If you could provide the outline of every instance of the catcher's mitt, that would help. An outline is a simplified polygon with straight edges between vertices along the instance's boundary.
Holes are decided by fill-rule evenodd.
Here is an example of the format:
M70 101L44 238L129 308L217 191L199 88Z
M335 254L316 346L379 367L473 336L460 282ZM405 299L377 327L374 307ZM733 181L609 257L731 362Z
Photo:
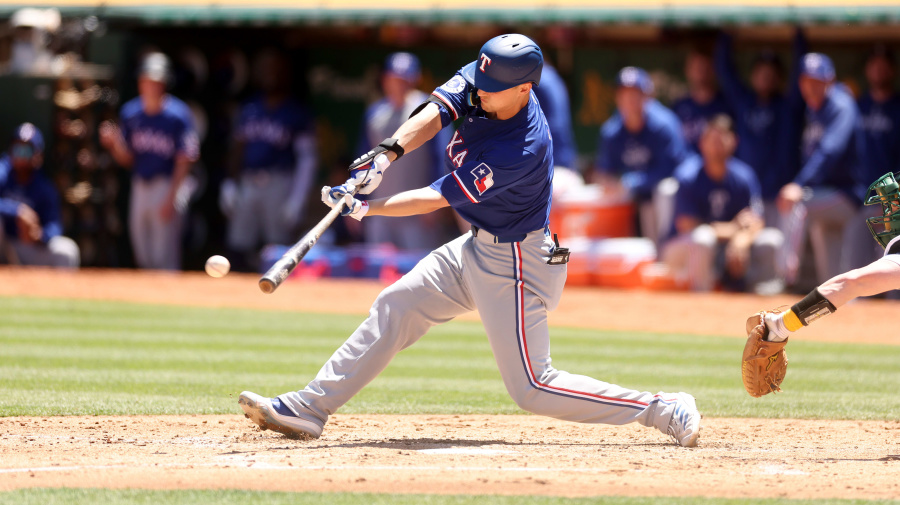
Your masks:
M781 392L780 385L785 376L788 362L784 349L788 339L781 342L772 342L765 340L768 333L768 329L765 324L765 310L748 318L746 325L748 337L743 353L742 364L742 376L744 387L751 396L760 397L771 392Z

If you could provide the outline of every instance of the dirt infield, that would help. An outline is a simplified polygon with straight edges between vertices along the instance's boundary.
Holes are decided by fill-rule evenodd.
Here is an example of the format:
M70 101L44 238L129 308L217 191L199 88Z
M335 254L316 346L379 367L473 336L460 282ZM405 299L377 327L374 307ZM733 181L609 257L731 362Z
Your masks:
M685 449L672 445L657 431L634 425L618 427L564 423L534 416L364 416L336 415L319 441L297 442L269 432L259 432L240 416L53 417L0 419L0 490L28 487L93 487L169 489L219 488L265 490L556 495L567 496L612 495L828 498L895 498L900 496L900 455L900 426L898 422L767 421L742 419L707 419L699 449Z
M500 494L764 497L817 498L900 498L900 422L794 420L706 419L698 449L680 449L654 430L634 425L618 427L564 423L534 416L431 416L335 415L318 441L298 442L256 428L240 415L224 416L177 416L0 418L0 490L50 486L169 489L254 489L258 490ZM289 282L274 295L262 295L256 288L256 276L231 275L218 281L201 274L167 274L126 271L85 271L77 273L0 269L0 296L32 296L121 300L180 305L227 306L363 314L381 287L378 283L337 281ZM760 298L748 296L568 289L552 323L593 328L707 334L740 337L747 313L793 302L797 297ZM804 330L803 338L834 341L899 343L883 313L897 310L897 302L865 301L840 310L824 324ZM859 334L862 320L868 332Z

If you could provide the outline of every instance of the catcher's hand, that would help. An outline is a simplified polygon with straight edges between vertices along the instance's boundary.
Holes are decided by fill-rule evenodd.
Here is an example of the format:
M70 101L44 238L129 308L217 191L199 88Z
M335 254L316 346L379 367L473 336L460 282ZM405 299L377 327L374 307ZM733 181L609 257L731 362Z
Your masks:
M760 397L771 392L781 392L780 385L785 377L788 361L784 349L788 339L781 342L775 342L767 341L768 329L765 324L765 310L748 318L746 325L748 337L743 353L742 364L742 376L744 387L751 396Z

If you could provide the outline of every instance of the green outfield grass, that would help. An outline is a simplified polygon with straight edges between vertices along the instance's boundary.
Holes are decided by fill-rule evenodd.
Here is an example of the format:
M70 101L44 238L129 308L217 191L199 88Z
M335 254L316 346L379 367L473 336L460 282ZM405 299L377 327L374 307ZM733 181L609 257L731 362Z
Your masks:
M466 496L364 494L339 493L271 493L243 491L160 491L81 489L29 489L0 494L0 502L21 505L64 505L110 503L122 505L153 505L163 503L170 505L195 505L199 504L240 505L255 503L270 505L431 505L579 505L597 504L620 505L783 505L872 505L876 503L893 504L900 503L896 501L751 499L726 499L691 497L681 498L633 497L567 498L533 496L498 496L494 495Z
M106 302L0 297L0 416L35 415L118 414L240 413L236 396L245 389L269 396L303 387L364 316L340 316L267 311L175 307ZM552 347L555 367L650 392L687 390L697 396L699 408L708 416L886 419L900 419L900 397L895 392L900 379L900 347L886 346L812 343L796 338L789 347L791 363L783 394L751 399L741 387L739 365L743 339L553 328ZM458 322L435 328L418 343L400 354L382 375L342 409L341 413L485 413L508 414L521 412L506 395L480 324Z

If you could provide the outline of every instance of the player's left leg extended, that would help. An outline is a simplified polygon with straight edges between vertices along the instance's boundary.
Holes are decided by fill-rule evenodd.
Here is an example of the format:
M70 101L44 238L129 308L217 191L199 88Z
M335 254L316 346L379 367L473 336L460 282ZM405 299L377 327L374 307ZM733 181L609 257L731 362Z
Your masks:
M520 407L533 413L570 421L619 425L633 422L655 427L665 434L677 409L680 417L684 412L686 395L642 392L554 369L551 364L547 315L558 303L565 280L565 265L546 265L552 241L541 232L531 233L523 242L494 244L484 240L476 240L473 248L467 251L465 276L470 285L481 285L472 292L507 390ZM689 410L696 412L692 398Z

